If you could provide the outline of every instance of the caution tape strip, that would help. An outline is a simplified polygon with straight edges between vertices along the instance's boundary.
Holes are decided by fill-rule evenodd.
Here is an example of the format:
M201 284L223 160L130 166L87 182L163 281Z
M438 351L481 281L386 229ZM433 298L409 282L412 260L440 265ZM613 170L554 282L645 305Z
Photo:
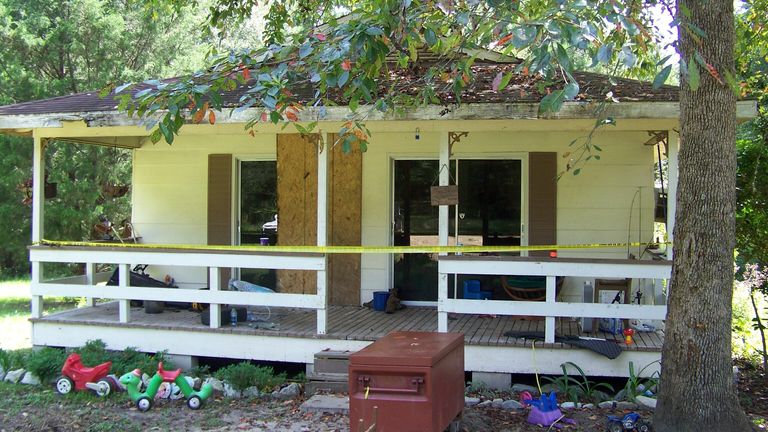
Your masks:
M510 246L492 246L488 245L480 246L272 246L250 245L205 245L171 244L110 243L43 240L35 245L58 247L84 247L107 248L144 249L175 249L195 251L245 251L334 254L389 254L422 253L492 253L534 251L576 250L593 249L610 249L642 246L649 248L654 248L672 243L603 243L556 245Z

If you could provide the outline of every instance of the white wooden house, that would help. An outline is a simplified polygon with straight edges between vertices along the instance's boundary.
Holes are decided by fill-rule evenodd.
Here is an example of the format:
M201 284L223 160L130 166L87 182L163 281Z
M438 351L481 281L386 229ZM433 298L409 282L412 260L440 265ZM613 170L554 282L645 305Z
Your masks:
M392 330L460 331L466 335L466 368L473 372L558 373L560 362L572 360L592 375L627 375L629 361L642 366L659 359L664 332L640 333L615 361L556 341L555 335L581 335L578 317L603 317L662 321L666 315L663 280L671 274L668 260L652 260L642 247L625 245L654 241L656 145L669 165L667 190L672 198L676 191L679 114L676 89L621 79L609 87L619 102L607 104L605 113L617 122L595 134L601 158L582 167L579 176L568 173L556 179L570 161L571 142L590 133L595 122L594 101L603 100L606 77L581 73L582 95L556 113L539 114L536 88L521 81L498 93L485 88L470 89L461 106L427 106L394 116L373 111L365 123L373 133L367 152L344 154L333 144L349 110L343 106L326 109L314 136L304 138L288 126L257 123L253 137L244 132L244 123L259 111L250 109L234 116L222 111L215 125L187 124L172 145L151 143L141 121L116 110L114 101L89 93L0 107L0 132L34 137L33 244L31 248L33 345L77 346L97 337L116 350L131 346L147 351L168 350L171 354L312 363L314 353L324 350L358 350ZM46 141L58 139L133 149L132 222L144 247L44 246L43 157ZM206 247L210 245L258 244L263 236L272 245L424 246L461 244L478 246L558 244L557 257L525 252L520 255L363 253L359 254L292 253ZM631 293L643 291L642 304L597 304L583 295L585 281L632 278ZM546 295L543 301L512 301L498 285L502 275L545 275ZM130 299L211 303L210 326L203 325L197 312L183 311L150 315L130 305ZM272 328L221 325L218 312L222 304L242 305L260 313L269 308ZM180 288L128 287L128 270L134 264L148 264L153 277L174 276ZM116 300L49 315L41 313L45 296L75 296ZM397 286L408 308L389 315L360 306L378 292ZM86 273L82 278L47 280L43 265L53 262L85 263ZM429 186L458 183L459 205L430 206ZM228 291L225 283L232 275L276 289L277 294ZM496 289L491 300L464 299L463 284L466 279L479 280L485 289ZM474 66L479 86L508 65L487 60ZM508 330L543 331L547 339L531 350L532 341L505 335ZM97 264L117 264L121 277L118 287L101 284L110 274L96 272ZM738 117L744 119L755 116L755 102L738 102ZM667 229L671 233L675 218L674 198L666 206ZM566 245L620 243L614 248L570 248ZM305 109L299 120L310 121L321 115L317 109ZM597 332L597 336L622 341L622 336ZM562 290L556 295L557 276L565 277ZM665 143L650 140L654 134L666 137Z

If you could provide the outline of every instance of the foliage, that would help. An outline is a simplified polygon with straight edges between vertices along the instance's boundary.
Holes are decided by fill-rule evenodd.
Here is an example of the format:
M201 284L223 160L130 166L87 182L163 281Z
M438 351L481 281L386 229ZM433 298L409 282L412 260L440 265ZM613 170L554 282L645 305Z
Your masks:
M635 401L636 396L643 395L648 391L657 392L657 388L659 381L659 376L658 372L654 372L650 377L643 377L645 371L661 361L655 361L648 364L635 373L634 364L631 360L629 363L629 375L624 388L624 396L627 401Z
M29 356L25 368L30 371L44 383L51 381L61 374L61 369L67 354L64 350L50 347L45 347L34 351Z
M5 351L4 359L3 360L7 365L6 371L19 369L26 368L30 357L32 353L32 348L25 348L23 349Z
M275 374L273 367L257 366L247 362L242 362L227 366L215 372L215 377L230 384L235 390L243 390L254 385L261 391L270 391L274 388L282 384L286 381L286 373Z
M132 347L128 347L123 351L111 351L106 349L106 344L102 341L97 339L87 341L85 345L73 350L81 355L81 359L84 365L89 366L93 366L108 361L112 361L111 373L119 375L138 369L151 376L156 372L158 363L162 361L165 369L173 369L173 364L168 361L166 357L166 352L162 351L152 355L142 353Z
M9 354L5 349L0 348L0 368L6 371L9 370L10 363L10 359Z
M565 362L560 365L563 374L557 377L544 377L544 379L554 386L558 393L562 395L572 402L577 403L581 400L587 400L591 402L601 401L605 398L606 392L614 393L613 387L607 383L597 383L590 380L579 366L572 362ZM569 368L574 369L579 375L569 374Z

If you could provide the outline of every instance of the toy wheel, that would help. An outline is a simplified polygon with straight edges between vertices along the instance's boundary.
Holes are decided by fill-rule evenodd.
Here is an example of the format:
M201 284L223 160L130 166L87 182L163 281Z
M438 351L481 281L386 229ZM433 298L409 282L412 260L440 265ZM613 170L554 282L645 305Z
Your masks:
M651 430L650 425L648 424L644 421L640 421L636 423L635 427L638 432L650 432Z
M73 381L69 378L65 376L62 376L57 379L55 388L58 393L63 395L71 392L74 387Z
M202 400L199 396L195 395L193 395L187 400L187 404L190 409L195 410L199 410L202 405Z
M144 412L148 411L152 406L152 402L150 398L144 396L139 398L136 402L136 406L139 411Z
M95 391L96 395L100 397L105 397L109 395L114 389L114 385L112 381L106 378L103 378L96 383L97 387L94 391Z
M619 423L615 422L612 422L608 424L607 431L610 432L623 432L624 430L623 426Z

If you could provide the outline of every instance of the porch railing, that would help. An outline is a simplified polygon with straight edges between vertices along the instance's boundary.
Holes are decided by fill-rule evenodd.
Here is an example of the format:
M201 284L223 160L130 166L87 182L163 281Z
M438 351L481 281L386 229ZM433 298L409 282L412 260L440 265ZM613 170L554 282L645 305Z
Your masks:
M326 256L322 254L310 254L260 253L252 251L213 251L209 250L136 248L127 249L113 248L32 246L30 250L30 260L32 264L32 280L31 285L32 303L31 314L34 319L42 316L43 298L49 296L86 297L92 305L95 298L115 299L119 301L119 321L124 324L130 321L130 300L145 300L206 303L210 305L210 326L215 329L221 326L220 312L222 304L253 306L288 307L314 309L317 314L317 334L326 334L327 320L326 271L327 265ZM317 271L317 289L315 294L263 293L224 291L220 285L221 269L238 268L255 269L304 270ZM177 288L130 287L129 266L139 264L208 268L209 278L209 290ZM86 271L85 276L47 281L43 280L42 263L85 263ZM96 285L110 278L108 273L96 273L96 264L117 264L119 271L119 284L115 286Z
M663 320L666 316L667 306L661 305L608 304L575 302L556 302L556 276L591 278L637 278L658 280L671 278L671 261L612 260L608 259L543 258L525 257L477 256L440 256L438 268L440 282L438 292L438 331L445 332L448 328L448 313L469 314L483 314L536 316L545 317L545 342L552 344L555 340L555 318L577 317ZM488 275L526 275L546 277L546 302L495 300L491 301L471 300L448 298L447 274Z

